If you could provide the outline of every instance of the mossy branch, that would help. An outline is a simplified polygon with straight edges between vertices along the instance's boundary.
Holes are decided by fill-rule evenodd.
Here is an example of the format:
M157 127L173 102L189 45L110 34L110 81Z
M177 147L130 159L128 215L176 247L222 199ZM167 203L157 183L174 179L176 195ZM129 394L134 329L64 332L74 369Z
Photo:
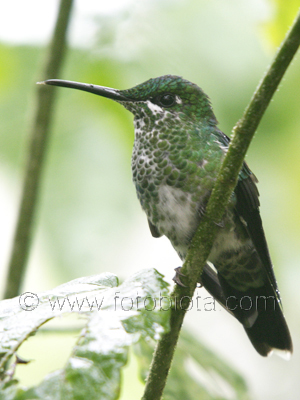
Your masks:
M11 298L18 295L25 273L26 265L29 252L33 228L34 213L36 209L42 169L46 152L55 95L55 90L48 91L44 86L40 85L35 89L37 90L36 103L37 104L31 131L31 139L22 193L12 250L9 264L4 297ZM66 34L73 2L73 0L61 0L55 28L42 71L42 79L46 79L59 75L62 64L66 46Z
M248 148L261 119L271 100L283 76L295 54L300 44L300 12L295 20L293 25L279 49L274 60L258 86L244 114L233 130L233 137L206 209L206 212L191 243L185 262L181 271L187 276L184 282L188 287L183 287L176 285L171 297L184 300L175 302L181 307L171 308L170 331L163 335L156 348L152 361L142 400L157 400L161 399L184 317L191 300L201 273L211 250L217 230L217 224L222 218L231 195L237 183L238 175Z

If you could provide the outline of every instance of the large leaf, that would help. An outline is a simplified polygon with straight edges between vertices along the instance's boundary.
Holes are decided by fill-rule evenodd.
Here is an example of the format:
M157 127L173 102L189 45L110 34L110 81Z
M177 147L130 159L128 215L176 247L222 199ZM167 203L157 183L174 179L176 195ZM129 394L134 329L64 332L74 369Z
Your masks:
M169 312L160 311L159 302L160 297L168 295L167 285L157 271L152 269L142 271L134 275L119 286L116 276L109 273L77 279L37 296L32 294L23 295L17 298L0 302L1 360L2 375L6 381L9 375L4 372L9 360L24 341L42 325L49 320L65 313L75 312L86 317L87 323L80 335L71 355L64 368L47 376L39 386L29 389L21 389L13 379L2 385L1 399L77 399L117 399L120 391L120 370L127 363L128 346L142 338L158 338L168 327Z

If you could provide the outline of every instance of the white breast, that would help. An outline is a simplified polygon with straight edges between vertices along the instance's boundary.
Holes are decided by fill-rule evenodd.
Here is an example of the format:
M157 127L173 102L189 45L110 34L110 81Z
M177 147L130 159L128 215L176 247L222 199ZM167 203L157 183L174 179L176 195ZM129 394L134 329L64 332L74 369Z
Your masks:
M157 205L157 211L164 216L164 219L159 221L158 226L159 231L164 233L172 242L172 238L176 237L176 241L185 246L188 244L196 229L199 223L199 217L197 211L197 205L191 201L191 194L184 192L177 188L171 187L167 185L164 185L159 188L159 202ZM179 247L175 245L176 248Z

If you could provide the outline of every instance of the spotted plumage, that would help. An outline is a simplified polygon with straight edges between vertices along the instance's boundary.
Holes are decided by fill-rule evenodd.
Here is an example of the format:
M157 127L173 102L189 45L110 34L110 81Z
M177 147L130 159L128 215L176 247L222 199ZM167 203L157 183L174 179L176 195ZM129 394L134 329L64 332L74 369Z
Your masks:
M190 243L204 213L210 195L229 144L229 138L217 128L217 122L208 97L198 86L177 76L167 75L147 81L129 90L118 90L98 86L58 80L45 81L49 84L68 87L87 91L112 99L120 103L134 115L135 138L132 159L132 167L133 179L141 205L147 216L151 233L154 237L167 236L181 259L185 259ZM292 352L292 341L282 312L280 296L274 274L260 218L258 194L255 177L245 163L239 175L239 180L224 214L222 223L218 225L218 233L201 278L203 285L222 305L242 323L253 345L261 355L266 356L275 348L288 352Z

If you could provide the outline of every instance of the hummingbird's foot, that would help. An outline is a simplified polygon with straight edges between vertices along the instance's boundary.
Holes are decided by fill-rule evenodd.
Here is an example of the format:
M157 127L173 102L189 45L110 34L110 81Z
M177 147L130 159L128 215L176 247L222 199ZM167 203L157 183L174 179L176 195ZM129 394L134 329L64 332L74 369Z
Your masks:
M181 273L181 268L183 267L178 267L174 269L175 271L176 272L174 278L173 276L173 281L177 284L181 286L186 287L186 285L185 285L181 282L180 277L181 276L185 277L187 275L185 275ZM197 288L199 288L203 287L203 284L201 282L201 275L197 284Z
M181 273L181 268L183 267L178 267L174 269L175 271L175 276L173 277L173 281L177 284L183 287L185 287L187 286L183 284L180 279L180 276L185 276L185 275Z

